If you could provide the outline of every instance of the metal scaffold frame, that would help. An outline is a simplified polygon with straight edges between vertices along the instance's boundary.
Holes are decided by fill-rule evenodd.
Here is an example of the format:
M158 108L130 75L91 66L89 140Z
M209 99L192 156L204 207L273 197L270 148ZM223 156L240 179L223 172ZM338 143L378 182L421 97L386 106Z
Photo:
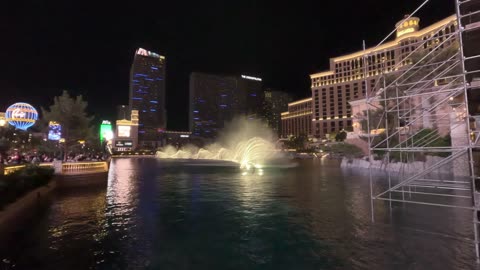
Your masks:
M468 61L480 60L480 54L466 55L464 39L467 32L480 31L480 10L475 9L477 3L472 0L455 0L457 20L455 30L448 33L439 28L435 33L406 44L399 44L399 50L409 52L397 62L393 68L387 70L384 59L378 59L378 50L370 50L368 54L364 44L363 64L367 106L366 115L369 150L372 221L375 215L374 201L388 201L391 207L394 202L466 209L472 211L474 231L474 242L477 261L479 260L479 209L476 180L480 180L473 152L480 148L480 121L476 122L470 110L472 103L469 97L476 87L480 92L480 85L475 78L480 78L480 65L467 65ZM374 65L383 65L374 86L370 86L367 77L372 59L377 54ZM388 167L386 176L381 179L372 173L372 168L377 167ZM410 15L400 23L406 22L411 18L429 2L434 5L435 1L426 0ZM396 28L376 47L378 48L395 33ZM464 6L471 6L467 10Z

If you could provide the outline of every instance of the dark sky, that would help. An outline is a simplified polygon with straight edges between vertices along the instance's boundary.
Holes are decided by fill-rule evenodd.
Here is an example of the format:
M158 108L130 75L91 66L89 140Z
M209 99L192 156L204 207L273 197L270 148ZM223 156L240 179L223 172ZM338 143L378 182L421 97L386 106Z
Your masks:
M34 0L28 1L4 1L0 10L0 110L4 111L9 104L19 101L28 102L37 107L51 105L54 96L59 95L64 88L76 94L82 94L89 101L89 110L98 119L115 119L115 105L128 104L129 70L136 47L142 47L166 56L167 60L167 94L168 128L174 130L182 130L188 127L188 76L191 71L240 74L245 73L264 78L264 86L284 89L299 99L310 95L308 74L328 69L329 58L361 49L363 38L369 47L375 45L394 28L395 23L402 19L403 15L416 9L424 0L405 0L395 1L385 0L289 1L233 0L207 1L102 1ZM454 0L431 0L427 7L420 12L421 26L425 26L454 13Z

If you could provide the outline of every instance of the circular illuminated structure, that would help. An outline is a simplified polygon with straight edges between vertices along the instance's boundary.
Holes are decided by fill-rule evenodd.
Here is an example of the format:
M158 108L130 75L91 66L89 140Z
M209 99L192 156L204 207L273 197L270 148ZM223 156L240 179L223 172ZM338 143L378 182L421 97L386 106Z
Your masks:
M34 125L34 124L38 118L38 113L36 109L31 105L27 103L19 102L21 103L16 103L8 107L5 114L5 120L11 125L17 128L22 130L26 130L30 127Z

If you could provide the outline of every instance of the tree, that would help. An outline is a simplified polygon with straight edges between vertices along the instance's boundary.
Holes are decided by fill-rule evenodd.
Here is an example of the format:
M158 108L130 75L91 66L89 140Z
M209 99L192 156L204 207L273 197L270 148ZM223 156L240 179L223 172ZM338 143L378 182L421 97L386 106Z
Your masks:
M333 132L326 135L326 136L329 141L334 141L337 135L337 133Z
M294 149L301 150L305 149L305 145L307 142L308 137L306 135L302 134L298 135L300 136L292 137L288 140L290 141L285 142L286 146L291 149Z
M339 142L343 142L347 137L347 132L343 130L339 132L335 137L335 141Z
M88 116L85 110L86 110L88 103L83 100L82 96L71 97L68 91L63 91L62 95L54 98L54 104L49 107L49 110L42 108L42 111L45 121L54 121L60 124L62 129L62 138L66 141L63 143L64 155L64 162L66 159L70 148L78 143L79 140L85 140L92 136L91 122L94 118Z
M7 153L11 147L11 143L7 138L3 137L1 138L0 139L0 160L4 161L3 160L5 157L6 159Z

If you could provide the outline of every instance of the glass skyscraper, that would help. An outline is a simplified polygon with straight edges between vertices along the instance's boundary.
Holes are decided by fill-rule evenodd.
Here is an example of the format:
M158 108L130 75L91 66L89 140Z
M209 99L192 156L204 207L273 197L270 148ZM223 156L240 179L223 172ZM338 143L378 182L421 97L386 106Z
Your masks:
M206 138L215 138L224 127L226 123L238 116L242 116L250 118L259 118L261 114L263 97L262 86L262 82L260 78L245 76L225 76L195 72L190 75L190 113L189 118L190 130L194 136Z
M139 110L139 139L145 141L156 141L158 137L158 132L166 128L165 90L165 77L166 61L164 56L139 48L135 54L130 74L130 85L129 110Z

